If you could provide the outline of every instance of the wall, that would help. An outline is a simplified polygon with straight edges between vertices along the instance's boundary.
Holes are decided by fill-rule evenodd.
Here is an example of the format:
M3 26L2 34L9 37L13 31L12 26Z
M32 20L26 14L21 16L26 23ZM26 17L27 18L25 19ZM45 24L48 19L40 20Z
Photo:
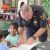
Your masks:
M25 2L23 3L27 4L27 0L19 0L18 3L18 9L19 11L21 2Z
M2 0L0 0L0 10L2 8L2 4L3 4Z

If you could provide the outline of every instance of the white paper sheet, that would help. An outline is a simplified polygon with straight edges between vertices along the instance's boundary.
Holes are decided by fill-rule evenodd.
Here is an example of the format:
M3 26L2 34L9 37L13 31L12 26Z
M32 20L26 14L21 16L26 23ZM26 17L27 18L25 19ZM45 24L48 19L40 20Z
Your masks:
M23 44L18 47L13 47L9 49L11 50L29 50L34 46L42 42L36 42L30 45L24 44Z

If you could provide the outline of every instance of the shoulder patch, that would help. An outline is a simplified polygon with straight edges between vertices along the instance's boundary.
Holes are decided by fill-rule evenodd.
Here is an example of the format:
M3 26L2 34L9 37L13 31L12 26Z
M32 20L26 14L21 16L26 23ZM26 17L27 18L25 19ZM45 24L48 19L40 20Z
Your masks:
M41 20L45 20L46 18L46 16L44 12L40 17Z

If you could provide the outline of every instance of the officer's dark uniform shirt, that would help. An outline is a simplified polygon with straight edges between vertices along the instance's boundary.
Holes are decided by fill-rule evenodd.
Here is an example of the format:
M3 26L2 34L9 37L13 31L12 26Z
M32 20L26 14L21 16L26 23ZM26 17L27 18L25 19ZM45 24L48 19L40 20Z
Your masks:
M18 23L19 27L21 27L25 26L26 28L26 34L27 38L31 37L36 31L38 31L39 28L45 28L47 23L47 17L45 16L47 16L45 11L42 6L31 6L32 8L33 14L32 19L31 19L27 21L26 21L23 19L22 18L19 13L19 18ZM44 41L46 41L47 37L47 29L43 35L40 36L42 37L39 37L39 40L43 42Z

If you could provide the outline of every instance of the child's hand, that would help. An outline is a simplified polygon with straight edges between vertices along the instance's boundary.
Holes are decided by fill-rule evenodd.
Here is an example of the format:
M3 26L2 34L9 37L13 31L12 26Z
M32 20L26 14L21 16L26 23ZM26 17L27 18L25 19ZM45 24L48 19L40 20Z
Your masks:
M32 39L34 38L30 37L27 41L28 46L29 45L33 43L34 42L36 41Z
M7 42L7 46L10 47L11 45L11 44L8 40Z
M20 36L18 41L18 45L24 44L23 43L24 41L22 36Z

